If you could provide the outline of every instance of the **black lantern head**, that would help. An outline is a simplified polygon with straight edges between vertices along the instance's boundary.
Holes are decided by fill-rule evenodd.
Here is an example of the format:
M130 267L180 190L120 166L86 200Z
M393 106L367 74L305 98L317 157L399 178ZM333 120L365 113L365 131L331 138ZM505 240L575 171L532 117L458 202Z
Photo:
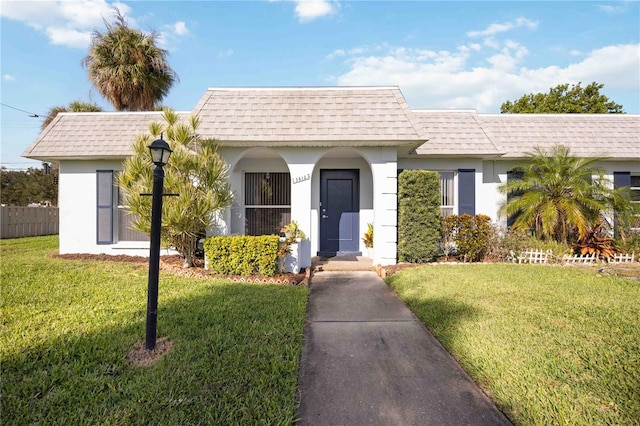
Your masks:
M151 154L152 162L158 166L162 167L167 164L172 151L166 141L162 140L162 133L159 139L153 141L149 148Z

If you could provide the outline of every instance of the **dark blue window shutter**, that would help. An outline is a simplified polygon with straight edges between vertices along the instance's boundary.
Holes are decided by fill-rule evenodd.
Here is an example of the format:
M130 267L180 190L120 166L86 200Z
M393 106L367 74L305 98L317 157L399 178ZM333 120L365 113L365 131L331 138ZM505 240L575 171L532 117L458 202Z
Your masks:
M475 215L475 169L458 169L458 199L459 203L458 212L459 215L466 213L471 215Z
M617 189L618 188L631 185L631 176L630 172L614 172L614 185Z
M113 177L114 173L110 170L106 171L96 171L97 177L97 244L113 244L113 214L114 210L113 197Z
M518 169L514 169L507 172L507 183L515 180L522 180L524 175L523 171ZM520 214L519 212L512 215L507 218L507 227L510 228L518 217ZM523 194L521 190L516 192L508 193L507 196L507 202L511 199L516 196L520 196Z
M614 187L619 188L631 185L631 172L614 172ZM614 235L617 239L620 236L619 221L614 213Z

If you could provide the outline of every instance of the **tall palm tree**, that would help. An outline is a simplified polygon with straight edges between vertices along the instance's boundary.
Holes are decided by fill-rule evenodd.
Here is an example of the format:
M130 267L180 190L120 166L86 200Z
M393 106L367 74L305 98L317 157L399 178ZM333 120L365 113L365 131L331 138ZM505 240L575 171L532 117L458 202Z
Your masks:
M601 223L604 212L610 209L618 209L624 201L605 177L602 170L593 165L603 158L581 158L572 156L568 147L557 145L548 152L540 148L536 148L534 153L530 154L528 161L520 166L523 178L508 181L498 187L503 194L513 195L501 206L500 213L515 218L512 226L519 230L533 230L538 237L547 238L566 243L573 232L578 239L583 239L594 225Z
M101 107L94 103L88 103L78 100L72 102L67 106L55 106L49 109L48 113L41 125L41 130L44 130L53 120L59 113L64 112L100 112L104 110Z
M124 17L116 7L115 12L116 22L112 25L105 20L106 32L94 31L88 55L82 61L87 70L89 79L97 89L114 107L118 111L135 111L150 110L166 96L172 86L177 80L177 75L167 62L167 51L157 46L157 34L153 32L149 34L129 27Z

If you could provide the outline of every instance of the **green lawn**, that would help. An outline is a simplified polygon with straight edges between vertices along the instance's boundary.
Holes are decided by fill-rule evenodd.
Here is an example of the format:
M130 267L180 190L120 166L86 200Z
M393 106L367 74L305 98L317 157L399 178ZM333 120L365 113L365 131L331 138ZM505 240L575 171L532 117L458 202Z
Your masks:
M1 336L0 341L1 369L2 424L290 424L294 418L298 372L308 288L235 283L182 277L161 273L159 294L158 337L167 336L173 343L173 349L156 364L148 367L136 367L127 360L127 352L145 335L147 265L86 261L73 261L52 258L45 256L57 248L57 236L1 240Z
M640 425L640 282L612 276L599 276L595 270L587 268L497 264L493 265L438 265L405 270L388 278L392 287L498 405L516 424L531 425L574 424L603 424Z

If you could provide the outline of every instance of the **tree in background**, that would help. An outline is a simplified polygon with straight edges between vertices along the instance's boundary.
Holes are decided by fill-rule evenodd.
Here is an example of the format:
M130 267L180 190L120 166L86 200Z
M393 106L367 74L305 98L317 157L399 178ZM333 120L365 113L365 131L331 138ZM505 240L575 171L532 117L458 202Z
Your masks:
M581 87L581 83L569 87L569 84L560 85L550 89L549 93L541 93L525 95L513 102L509 101L504 102L501 106L501 113L620 113L624 113L623 106L608 99L606 95L599 94L604 85L593 82L585 87Z
M614 189L612 184L604 175L604 171L593 165L603 158L581 158L572 156L568 147L557 145L548 152L539 148L529 155L529 159L518 167L522 172L522 178L508 181L499 186L500 193L511 195L501 207L500 213L515 218L512 228L519 231L532 231L537 238L550 239L567 244L570 239L583 241L595 227L605 225L605 213L615 212L623 217L631 218L636 210L624 191L629 188Z
M34 168L30 168L26 170L9 170L4 167L0 168L0 201L3 205L26 206L33 203L57 205L58 193L58 170L56 166L52 167L48 163L44 163L42 169Z
M64 112L101 112L104 110L99 106L92 102L88 103L78 100L72 102L67 106L55 106L49 109L46 117L41 125L41 130L44 130L53 120L59 113Z
M82 61L87 70L89 79L97 89L114 107L118 111L135 111L150 110L166 96L177 79L177 75L167 62L167 51L157 46L157 35L153 32L146 34L141 31L129 27L123 15L115 8L116 23L112 25L105 21L106 31L103 33L97 30L93 33L88 55Z
M181 121L177 113L167 108L163 113L164 123L151 123L149 128L151 135L146 134L138 136L133 147L133 155L124 162L124 170L118 177L120 187L125 191L125 202L129 209L136 217L133 222L134 229L149 233L151 222L151 197L139 195L143 193L150 193L153 185L153 166L148 148L154 138L158 138L162 133L173 151L168 163L164 168L165 172L164 192L180 195L164 198L163 205L161 235L163 243L174 248L185 258L185 266L192 266L197 242L214 223L216 213L230 205L233 197L228 180L226 164L217 153L217 146L214 140L200 139L197 134L199 119L193 115L186 121Z

